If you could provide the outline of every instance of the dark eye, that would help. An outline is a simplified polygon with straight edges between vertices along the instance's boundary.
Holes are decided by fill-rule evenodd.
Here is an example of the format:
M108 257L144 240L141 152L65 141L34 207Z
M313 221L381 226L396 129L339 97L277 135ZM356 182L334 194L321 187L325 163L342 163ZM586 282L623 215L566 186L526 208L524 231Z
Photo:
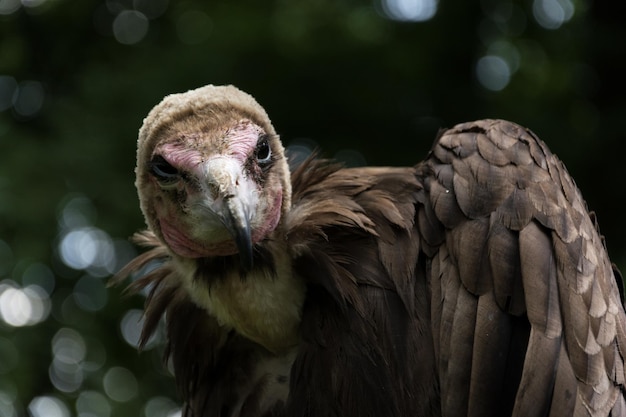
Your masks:
M150 172L154 175L159 182L164 183L171 183L176 181L179 179L180 175L179 171L168 162L160 155L156 155L150 162L149 165Z
M256 159L259 164L268 164L271 160L271 149L268 142L268 137L265 135L259 138L256 149Z

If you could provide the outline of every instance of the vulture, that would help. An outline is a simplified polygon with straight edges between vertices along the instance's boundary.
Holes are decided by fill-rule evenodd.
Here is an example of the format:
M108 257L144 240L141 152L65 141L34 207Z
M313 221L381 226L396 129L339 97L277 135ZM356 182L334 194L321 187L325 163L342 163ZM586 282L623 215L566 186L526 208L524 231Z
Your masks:
M141 344L162 327L166 333L164 353L183 401L183 417L314 416L318 417L491 416L626 416L626 319L621 276L610 260L598 224L564 165L532 131L505 120L482 120L461 124L440 132L426 158L412 167L347 167L314 154L291 170L285 151L265 111L252 96L232 86L209 86L167 96L149 112L138 134L136 184L147 229L134 235L134 241L145 249L117 274L116 281L132 276L128 291L146 294Z

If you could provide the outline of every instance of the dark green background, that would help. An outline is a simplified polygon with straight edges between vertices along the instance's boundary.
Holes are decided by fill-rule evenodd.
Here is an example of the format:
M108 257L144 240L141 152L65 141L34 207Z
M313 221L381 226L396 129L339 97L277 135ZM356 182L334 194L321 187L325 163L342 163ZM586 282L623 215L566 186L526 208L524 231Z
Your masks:
M141 307L141 297L123 298L119 289L104 289L107 275L134 254L125 239L143 226L133 183L135 140L144 115L165 95L209 84L234 84L251 93L267 110L284 142L317 145L325 155L375 165L412 165L424 157L439 128L478 118L506 118L532 128L565 161L592 209L596 211L613 260L626 270L624 161L626 145L623 124L626 114L626 43L621 2L581 0L476 1L440 0L435 17L419 23L391 18L383 0L240 1L94 0L0 0L0 77L0 154L0 304L0 390L0 415L21 416L48 407L47 416L132 416L173 417L178 401L171 377L161 368L159 345L139 355L121 336L120 320L129 310ZM74 267L63 261L61 243L76 230L87 235L114 248L115 258L102 268ZM15 311L17 298L6 294L31 294L34 284L48 310L39 322L19 327L2 320L2 311ZM503 57L514 71L503 90L491 91L479 82L478 62L486 55ZM537 6L574 14L557 28L542 27Z

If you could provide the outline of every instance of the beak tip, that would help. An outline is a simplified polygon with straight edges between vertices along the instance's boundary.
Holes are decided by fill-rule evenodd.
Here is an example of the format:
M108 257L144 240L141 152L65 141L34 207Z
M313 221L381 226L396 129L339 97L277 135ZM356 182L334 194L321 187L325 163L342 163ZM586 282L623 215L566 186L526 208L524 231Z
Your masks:
M235 228L234 236L236 245L238 249L240 263L242 268L247 272L251 270L253 266L253 245L251 239L250 229L247 222L241 227Z
M244 270L248 273L253 267L253 251L252 246L249 241L246 244L239 246L239 251L240 249L239 256L241 265Z
M225 223L231 234L238 250L241 267L247 272L253 268L253 247L249 212L239 199L233 198L228 200L228 209L226 213L226 219Z

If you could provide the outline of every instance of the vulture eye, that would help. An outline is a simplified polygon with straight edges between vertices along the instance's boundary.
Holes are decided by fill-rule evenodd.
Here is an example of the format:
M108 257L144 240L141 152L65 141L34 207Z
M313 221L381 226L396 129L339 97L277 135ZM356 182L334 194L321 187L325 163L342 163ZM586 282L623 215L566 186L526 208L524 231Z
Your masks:
M256 149L255 154L256 152L256 159L259 164L268 164L271 160L271 149L268 142L268 135L264 135L259 138Z
M150 172L154 175L161 185L170 185L175 182L180 178L180 174L178 170L174 167L161 156L157 155L150 161L149 166Z

